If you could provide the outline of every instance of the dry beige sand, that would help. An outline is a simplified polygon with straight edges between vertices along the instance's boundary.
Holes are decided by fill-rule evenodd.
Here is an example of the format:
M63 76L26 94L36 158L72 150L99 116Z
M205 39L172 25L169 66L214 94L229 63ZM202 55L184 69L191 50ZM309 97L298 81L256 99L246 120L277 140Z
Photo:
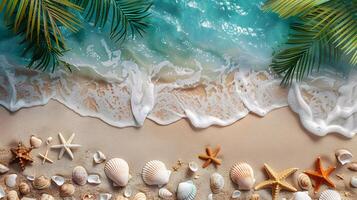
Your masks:
M84 193L109 192L116 195L122 193L123 189L108 187L109 183L104 174L103 170L104 164L94 165L92 161L92 155L96 150L100 150L106 154L108 158L117 157L122 158L128 161L133 178L129 183L129 187L135 192L141 190L147 193L150 199L158 199L156 187L146 187L141 180L140 173L143 166L149 160L158 159L164 162L171 168L180 159L185 163L192 161L203 164L196 156L204 152L204 148L208 145L214 146L221 145L222 150L219 154L224 163L216 169L212 166L198 171L199 179L194 179L194 175L187 174L187 166L183 166L171 176L170 182L166 187L175 192L178 182L192 179L198 187L198 195L196 199L205 200L210 192L209 185L209 177L215 170L225 177L225 188L223 194L215 196L215 199L228 199L235 186L231 182L229 178L229 169L234 163L245 161L252 165L256 175L257 183L267 178L262 167L264 163L268 163L277 171L296 166L300 169L294 176L306 169L313 169L316 157L321 155L325 167L336 164L334 153L336 149L347 148L353 153L357 153L357 138L347 139L334 135L329 135L321 138L313 136L302 128L296 115L287 108L280 109L272 112L262 119L254 115L250 115L228 127L212 127L200 130L193 128L187 121L183 120L168 126L160 126L148 120L142 128L118 128L110 126L98 119L87 117L82 117L55 101L51 101L48 105L44 106L23 109L15 113L11 113L0 107L0 156L2 162L7 162L9 158L9 148L16 145L17 141L23 141L27 146L30 135L34 134L44 139L50 136L53 137L53 145L58 143L57 133L61 132L67 138L74 132L76 136L73 142L84 145L81 149L74 152L75 158L73 162L67 156L57 161L58 151L51 150L49 154L50 158L54 159L56 163L42 165L41 160L37 157L37 153L44 153L46 148L44 144L40 149L33 150L32 154L35 158L35 163L26 169L24 174L37 176L42 175L50 176L55 174L59 174L70 178L73 167L80 165L85 166L89 173L99 173L102 177L102 183L98 186L91 186L77 187L76 200ZM357 189L350 189L349 180L353 174L344 167L339 166L337 171L331 176L337 187L345 199L357 199ZM255 191L261 195L262 199L271 199L270 190ZM293 193L282 193L280 197L289 199ZM38 193L48 192L56 194L57 190L53 185L51 190L43 191ZM241 199L247 199L252 192L245 192ZM344 181L336 177L336 173L341 175L346 179ZM288 179L298 188L293 177ZM345 197L346 191L351 194L350 198ZM17 174L16 168L12 168ZM5 176L0 176L2 180Z

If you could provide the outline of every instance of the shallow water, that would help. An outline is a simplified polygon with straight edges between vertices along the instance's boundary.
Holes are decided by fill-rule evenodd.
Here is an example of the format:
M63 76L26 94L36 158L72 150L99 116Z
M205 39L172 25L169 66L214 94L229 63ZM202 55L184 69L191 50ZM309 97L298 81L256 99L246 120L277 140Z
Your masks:
M353 77L348 81L327 73L320 77L315 77L302 84L295 84L290 90L279 87L280 80L268 71L268 67L272 53L286 37L288 24L272 14L262 12L260 8L264 1L214 1L161 0L155 1L152 11L151 27L144 38L129 39L123 47L110 41L105 33L99 30L92 30L88 24L83 31L74 35L67 33L69 38L68 45L71 50L63 58L73 66L73 74L61 69L52 74L33 72L19 68L25 65L26 59L19 56L20 46L12 45L19 40L5 31L1 31L0 44L0 104L12 111L25 107L46 104L49 99L56 99L81 115L97 117L110 124L118 127L133 126L142 126L146 117L160 124L170 124L186 116L195 127L204 128L213 125L226 126L244 117L251 111L262 117L272 110L289 104L300 116L303 125L314 134L323 135L332 132L338 132L351 138L357 130L357 120L354 116L357 109L357 87ZM323 84L314 84L323 79ZM328 94L326 99L321 93ZM339 88L347 82L347 86Z

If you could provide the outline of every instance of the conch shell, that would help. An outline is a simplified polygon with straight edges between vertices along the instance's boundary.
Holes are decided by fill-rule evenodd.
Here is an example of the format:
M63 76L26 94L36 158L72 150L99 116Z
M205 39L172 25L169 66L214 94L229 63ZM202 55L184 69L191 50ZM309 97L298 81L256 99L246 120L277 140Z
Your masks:
M158 160L154 160L149 162L144 166L144 167L142 171L142 177L144 181L147 185L158 185L159 187L165 185L169 182L171 171L167 169L164 163Z
M124 160L120 158L113 158L106 163L105 166L104 170L107 177L113 181L113 185L122 187L126 186L130 178L129 172L129 168L128 163Z
M221 192L224 186L224 180L223 176L218 173L213 173L210 178L210 185L211 191L215 194L217 194Z
M238 163L233 166L230 171L230 175L231 179L234 183L238 184L240 190L251 190L255 183L254 173L252 168L249 164L245 163Z
M340 149L335 152L336 157L340 164L344 165L351 162L353 156L351 152L345 149Z

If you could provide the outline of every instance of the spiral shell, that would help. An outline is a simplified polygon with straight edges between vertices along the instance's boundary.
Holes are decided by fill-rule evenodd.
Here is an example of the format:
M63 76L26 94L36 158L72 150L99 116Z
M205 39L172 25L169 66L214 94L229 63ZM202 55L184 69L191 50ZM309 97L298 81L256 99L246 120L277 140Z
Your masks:
M249 164L245 163L238 163L233 166L230 171L230 177L233 182L237 184L238 184L240 190L248 190L252 189L252 188L255 183L254 173L252 168Z
M48 178L44 176L42 176L35 178L35 179L33 183L33 187L38 190L41 190L49 188L51 184L51 180Z
M309 196L307 191L303 191L305 192L295 192L293 196L293 199L291 200L312 200L310 196Z
M137 193L133 198L133 200L146 200L147 199L145 194L141 192Z
M83 166L76 166L73 170L72 174L72 178L73 182L81 186L86 184L88 176L88 174L86 170Z
M158 193L159 197L163 199L170 199L173 195L169 190L165 188L161 188Z
M309 190L312 186L311 180L308 175L307 175L304 173L300 173L297 178L297 181L300 188L304 190Z
M163 162L156 160L155 160L148 162L143 168L142 173L142 177L144 181L147 185L156 185L161 186L167 184L169 181L170 176L171 172L172 171L168 170Z
M126 186L130 178L129 172L129 168L128 163L124 160L120 158L113 158L106 163L105 166L104 170L107 177L112 180L114 185L120 186L122 187Z
M68 184L63 184L60 188L60 196L63 197L69 197L73 195L75 191L75 189L74 185L70 184L66 183Z
M54 200L54 197L48 194L42 194L40 200Z
M322 192L319 198L319 200L341 200L341 196L340 195L337 191L333 190L326 190Z
M25 182L21 182L19 185L19 191L22 195L26 195L30 193L31 191L30 186Z
M19 200L19 197L16 191L14 190L12 190L8 192L7 195L7 200Z
M210 178L210 185L211 191L215 194L217 194L221 192L224 186L224 180L223 176L218 173L213 173Z
M177 199L180 200L194 200L196 196L197 192L197 188L196 187L193 183L192 181L185 181L187 182L182 182L178 185L177 192Z

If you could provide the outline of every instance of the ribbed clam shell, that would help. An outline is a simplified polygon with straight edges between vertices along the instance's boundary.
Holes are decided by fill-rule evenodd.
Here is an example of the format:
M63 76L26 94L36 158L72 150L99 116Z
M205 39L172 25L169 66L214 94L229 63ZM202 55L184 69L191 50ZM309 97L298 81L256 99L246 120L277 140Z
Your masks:
M180 200L194 200L196 196L197 192L197 188L196 187L193 183L192 181L185 181L187 182L182 182L178 185L177 194L177 199Z
M142 173L142 177L144 181L147 185L156 185L161 186L167 184L169 181L171 171L167 169L164 163L158 160L154 160L149 162L143 167Z
M254 173L252 168L249 164L245 163L237 163L231 168L230 173L230 177L233 182L237 184L238 184L240 190L248 190L252 189L252 188L255 183Z
M19 191L22 195L26 195L30 193L31 190L29 185L25 182L21 182L19 185Z
M54 197L48 194L42 194L40 200L54 200Z
M333 190L326 190L322 192L319 198L319 200L341 200L341 196L340 195L337 191Z
M159 197L163 199L170 199L173 195L169 190L165 188L161 188L158 193Z
M291 200L312 200L310 196L309 196L307 191L302 191L304 192L295 192L293 196L293 199Z
M72 178L73 182L81 186L86 184L88 176L88 174L86 170L83 166L76 166L73 170L72 174Z
M353 156L351 152L345 149L338 149L335 153L337 160L343 165L347 164L347 163L351 162Z
M297 181L300 188L304 190L308 190L312 187L312 183L310 178L309 177L309 176L304 173L300 173L297 178Z
M133 200L146 200L147 199L145 194L141 192L137 193L133 198Z
M66 183L68 184L63 184L60 188L60 196L63 197L68 197L72 196L75 192L75 188L74 185L70 184Z
M217 194L221 192L224 187L224 180L223 176L218 173L213 173L210 178L210 185L211 191L215 194Z
M7 200L19 200L19 197L16 191L14 190L12 190L8 192L7 195Z
M44 176L42 176L35 178L35 179L33 183L33 187L36 189L41 190L49 188L51 184L51 180L48 178Z
M113 181L114 185L120 186L122 187L126 186L129 180L129 168L128 163L124 160L120 158L113 158L106 163L105 166L104 170L107 177Z

